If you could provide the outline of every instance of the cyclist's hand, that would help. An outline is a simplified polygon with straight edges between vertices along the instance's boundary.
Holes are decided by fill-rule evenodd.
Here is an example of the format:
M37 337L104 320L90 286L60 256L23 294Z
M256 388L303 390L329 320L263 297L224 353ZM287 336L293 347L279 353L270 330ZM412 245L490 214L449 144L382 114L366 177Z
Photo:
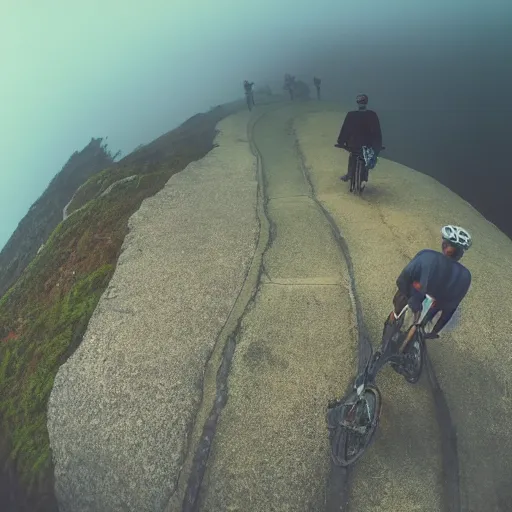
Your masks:
M428 333L425 333L424 339L437 339L439 338L439 334L432 332Z

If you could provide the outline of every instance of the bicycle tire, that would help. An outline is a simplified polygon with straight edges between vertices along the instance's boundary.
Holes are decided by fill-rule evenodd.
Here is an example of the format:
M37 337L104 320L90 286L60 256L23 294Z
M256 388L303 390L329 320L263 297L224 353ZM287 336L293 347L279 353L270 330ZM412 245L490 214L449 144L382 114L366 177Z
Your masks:
M362 187L362 170L363 162L361 158L358 158L357 165L357 175L356 186L356 190L359 195L361 195L364 189L364 187Z
M418 355L414 357L416 363L414 369L404 368L405 371L403 375L405 380L410 384L414 384L418 382L421 376L423 368L424 362L424 344L422 339L415 335L408 345L405 351L405 356L410 355L411 349L412 347L416 350Z
M352 174L350 181L350 192L353 192L355 187L355 183L356 177L357 165L356 168Z
M358 157L356 157L356 164L354 172L354 187L353 192L359 194L360 190L360 162Z
M369 430L362 436L358 434L350 432L349 429L341 427L338 436L335 435L331 441L331 456L334 464L344 467L348 467L358 460L366 451L373 439L379 423L381 411L382 401L380 392L376 386L372 385L367 385L363 392L365 396L369 395L374 403L372 417L370 420ZM348 446L354 439L358 441L360 437L364 437L364 441L359 443L356 453L349 454L348 450ZM342 402L354 401L357 397L356 391L351 391Z

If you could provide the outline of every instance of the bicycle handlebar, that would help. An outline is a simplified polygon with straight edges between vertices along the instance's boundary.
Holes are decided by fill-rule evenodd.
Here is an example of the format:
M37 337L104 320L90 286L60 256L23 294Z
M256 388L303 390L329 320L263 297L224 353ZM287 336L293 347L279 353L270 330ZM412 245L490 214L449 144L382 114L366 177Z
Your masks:
M425 294L425 298L422 302L422 310L420 310L421 315L417 322L412 325L420 326L428 311L432 308L436 306L436 302L435 298L428 294ZM398 315L393 311L395 319L398 319L404 315L410 308L410 307L407 303ZM426 310L424 311L425 306L430 300L430 304Z
M351 151L350 150L347 146L343 146L336 143L335 145L334 143L334 147L347 150L347 151ZM383 146L381 147L381 151L385 150L386 148L387 147Z

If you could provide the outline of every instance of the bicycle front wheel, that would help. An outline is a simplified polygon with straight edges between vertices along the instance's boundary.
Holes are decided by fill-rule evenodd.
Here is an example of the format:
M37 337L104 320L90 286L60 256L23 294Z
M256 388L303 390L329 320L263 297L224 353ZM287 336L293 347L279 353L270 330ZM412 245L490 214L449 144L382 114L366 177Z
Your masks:
M354 390L337 406L341 411L339 424L331 437L331 454L333 461L336 465L346 467L352 464L362 456L370 444L377 429L381 410L381 396L377 386L367 385L360 397Z

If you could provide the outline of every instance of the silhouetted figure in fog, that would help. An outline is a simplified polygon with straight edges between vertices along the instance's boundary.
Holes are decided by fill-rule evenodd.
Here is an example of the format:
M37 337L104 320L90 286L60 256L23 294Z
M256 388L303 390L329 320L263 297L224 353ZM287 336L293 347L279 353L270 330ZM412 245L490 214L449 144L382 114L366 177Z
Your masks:
M287 73L286 72L284 79L284 86L283 88L288 91L290 95L290 99L293 101L294 97L295 81L295 77Z
M349 112L347 114L339 134L337 142L338 146L343 148L350 152L348 168L348 173L340 178L343 181L349 181L354 173L357 161L357 155L361 155L363 146L372 148L376 158L382 149L382 134L379 119L376 113L371 110L367 110L368 96L364 94L359 94L356 99L358 106L358 110ZM362 181L368 182L368 170L365 165L365 174Z
M254 100L254 95L252 87L253 89L254 82L250 82L247 80L245 80L243 86L244 84L244 90L246 97L246 99L249 110L251 110L253 105L255 105Z
M321 79L316 77L314 77L314 84L316 88L317 94L317 99L320 100L320 93Z

